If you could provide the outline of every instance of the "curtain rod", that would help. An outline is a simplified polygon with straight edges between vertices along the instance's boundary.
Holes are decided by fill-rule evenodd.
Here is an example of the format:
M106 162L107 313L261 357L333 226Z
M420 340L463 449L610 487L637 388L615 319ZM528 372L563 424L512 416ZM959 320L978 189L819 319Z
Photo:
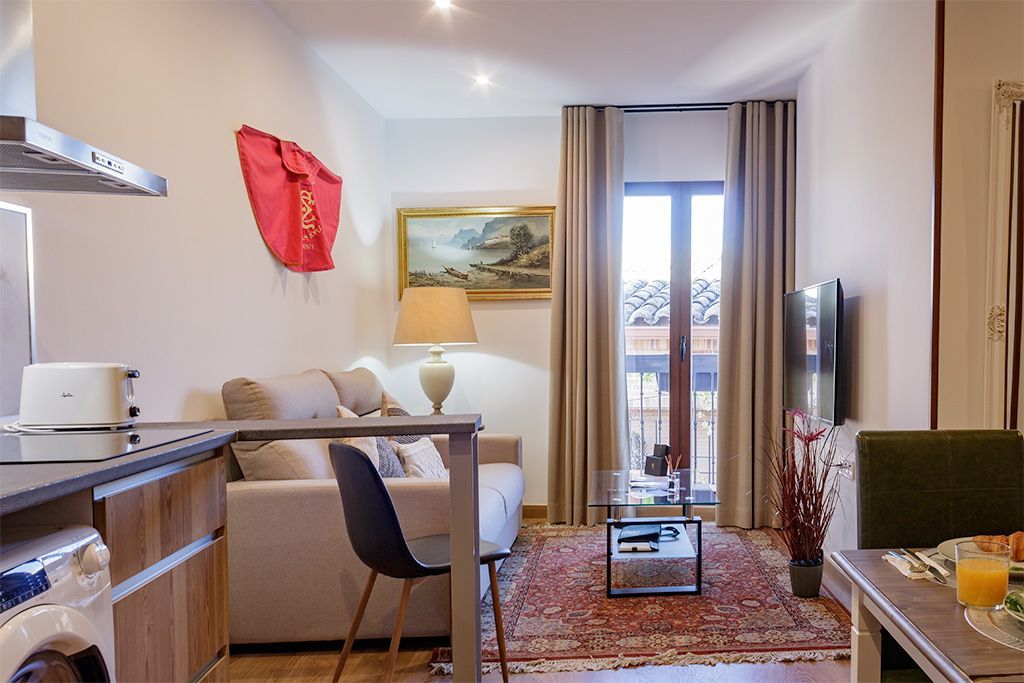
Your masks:
M594 106L597 110L602 111L607 107L612 107L620 109L625 113L648 113L671 112L700 111L720 111L725 110L733 103L729 102L713 102L709 103L687 103L665 104L633 105L585 105L588 106Z

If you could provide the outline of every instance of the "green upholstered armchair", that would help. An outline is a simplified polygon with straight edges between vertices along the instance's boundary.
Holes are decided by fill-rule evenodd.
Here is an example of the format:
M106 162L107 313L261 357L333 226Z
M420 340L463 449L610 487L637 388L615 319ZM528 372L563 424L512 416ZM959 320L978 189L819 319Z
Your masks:
M858 544L859 548L933 547L946 539L979 534L1007 534L1024 529L1024 440L1019 432L999 430L934 430L930 431L862 431L857 436L857 470L859 507Z
M938 430L934 431L862 431L857 435L858 525L858 548L933 547L946 539L981 534L1005 534L1024 529L1024 440L1019 432L998 430ZM882 654L882 681L928 681L928 677L887 633L883 631Z

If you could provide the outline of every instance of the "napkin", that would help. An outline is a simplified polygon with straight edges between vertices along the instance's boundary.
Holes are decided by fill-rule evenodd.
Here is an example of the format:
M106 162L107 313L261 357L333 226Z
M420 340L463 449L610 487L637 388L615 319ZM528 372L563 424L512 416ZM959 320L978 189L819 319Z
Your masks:
M888 554L884 554L881 558L891 565L907 578L914 579L929 579L932 575L927 570L920 572L914 572L910 571L910 562L900 559Z
M952 574L947 568L934 561L930 555L923 552L915 552L915 555L920 559L936 569L945 577L950 577Z

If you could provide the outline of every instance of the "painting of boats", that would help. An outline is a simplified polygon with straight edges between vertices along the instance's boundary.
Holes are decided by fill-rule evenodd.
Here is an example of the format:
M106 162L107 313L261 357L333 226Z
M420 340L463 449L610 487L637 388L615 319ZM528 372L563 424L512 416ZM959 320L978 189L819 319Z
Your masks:
M541 207L480 207L398 210L399 258L399 297L406 287L429 286L448 286L465 288L470 299L520 299L551 298L551 245L555 207Z

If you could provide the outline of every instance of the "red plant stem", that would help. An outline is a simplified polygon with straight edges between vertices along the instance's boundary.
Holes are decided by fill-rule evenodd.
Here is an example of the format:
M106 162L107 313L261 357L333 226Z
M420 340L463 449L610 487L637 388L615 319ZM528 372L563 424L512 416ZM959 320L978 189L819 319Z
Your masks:
M772 436L767 450L769 458L769 471L778 489L769 493L769 501L779 516L782 526L782 537L794 561L817 561L821 559L822 547L838 501L838 481L834 475L839 456L836 444L837 431L834 427L812 431L809 426L810 420L806 415L795 414L792 445L787 445Z

